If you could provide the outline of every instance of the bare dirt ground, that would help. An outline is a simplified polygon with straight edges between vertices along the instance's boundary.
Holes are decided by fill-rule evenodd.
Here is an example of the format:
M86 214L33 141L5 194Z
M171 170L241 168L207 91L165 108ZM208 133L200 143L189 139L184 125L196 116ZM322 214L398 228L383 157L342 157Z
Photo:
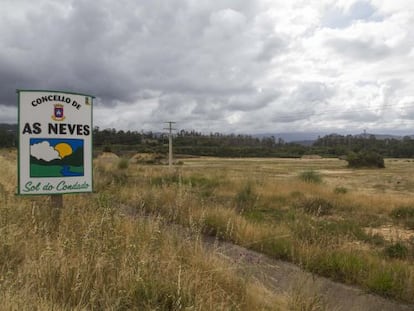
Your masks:
M297 266L293 264L278 260L272 259L262 254L225 242L210 237L206 237L205 242L206 246L211 249L219 255L231 262L234 267L244 275L255 279L271 291L279 295L284 295L291 298L295 296L300 296L301 300L316 301L322 306L324 310L347 311L410 311L414 310L414 305L407 305L393 301L371 294L369 294L358 288L335 282L326 278L320 277L304 271Z

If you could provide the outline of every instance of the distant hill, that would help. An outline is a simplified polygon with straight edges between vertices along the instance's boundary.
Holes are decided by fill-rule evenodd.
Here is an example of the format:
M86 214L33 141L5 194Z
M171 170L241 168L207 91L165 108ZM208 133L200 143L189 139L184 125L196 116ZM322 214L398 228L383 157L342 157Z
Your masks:
M255 137L261 138L274 136L276 139L280 138L287 142L293 142L305 146L311 146L319 137L323 137L327 135L340 135L345 136L349 134L345 133L341 134L336 133L310 132L290 132L286 133L274 133L276 134L267 133L252 135ZM351 135L358 138L362 138L364 137L368 138L373 135L376 139L380 140L391 139L402 140L406 136L411 137L409 138L414 138L414 135L398 135L386 134L361 133Z
M360 134L354 135L355 137L362 138L368 138L373 135L376 139L380 140L391 139L402 140L403 138L403 137L407 136L411 138L414 138L414 135L405 135L403 136L399 135L381 134L362 133Z

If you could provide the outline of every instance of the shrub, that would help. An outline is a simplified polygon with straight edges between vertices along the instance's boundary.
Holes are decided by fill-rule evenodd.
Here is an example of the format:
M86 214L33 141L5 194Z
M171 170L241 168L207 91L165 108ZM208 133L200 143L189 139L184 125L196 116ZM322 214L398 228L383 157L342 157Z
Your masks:
M254 209L255 206L257 202L258 197L251 182L247 182L244 186L236 195L235 202L236 200L236 208L240 211L242 212L248 210Z
M385 248L385 253L388 257L393 258L402 259L406 259L408 255L408 248L403 244L399 242L397 242Z
M111 146L107 145L103 147L103 152L112 152Z
M384 159L381 155L375 152L371 151L363 151L356 153L352 152L348 154L346 161L348 162L348 167L353 168L385 168Z
M313 170L308 170L299 174L299 177L302 181L310 183L316 183L314 184L320 183L322 182L322 178L320 174L317 172Z
M124 158L120 158L122 159L119 159L117 167L119 168L117 169L127 169L129 165L129 163L128 159Z

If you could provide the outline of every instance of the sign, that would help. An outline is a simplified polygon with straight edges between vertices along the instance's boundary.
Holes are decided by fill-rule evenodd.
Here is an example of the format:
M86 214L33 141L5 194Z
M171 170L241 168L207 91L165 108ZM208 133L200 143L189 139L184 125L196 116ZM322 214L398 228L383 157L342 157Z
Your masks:
M84 94L52 91L30 90L18 90L19 140L18 171L18 194L23 195L76 193L93 191L92 174L92 108L93 96Z

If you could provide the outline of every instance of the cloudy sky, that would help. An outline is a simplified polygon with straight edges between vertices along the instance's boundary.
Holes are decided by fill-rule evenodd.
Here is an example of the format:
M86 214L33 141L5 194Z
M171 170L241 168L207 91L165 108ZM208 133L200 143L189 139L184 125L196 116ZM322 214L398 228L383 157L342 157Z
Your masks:
M17 123L16 89L39 89L75 91L95 95L94 124L104 128L161 131L165 121L176 121L178 128L193 129L204 132L263 133L294 132L335 132L356 133L366 129L370 132L394 133L399 132L414 134L414 0L137 0L59 0L0 0L0 122Z

